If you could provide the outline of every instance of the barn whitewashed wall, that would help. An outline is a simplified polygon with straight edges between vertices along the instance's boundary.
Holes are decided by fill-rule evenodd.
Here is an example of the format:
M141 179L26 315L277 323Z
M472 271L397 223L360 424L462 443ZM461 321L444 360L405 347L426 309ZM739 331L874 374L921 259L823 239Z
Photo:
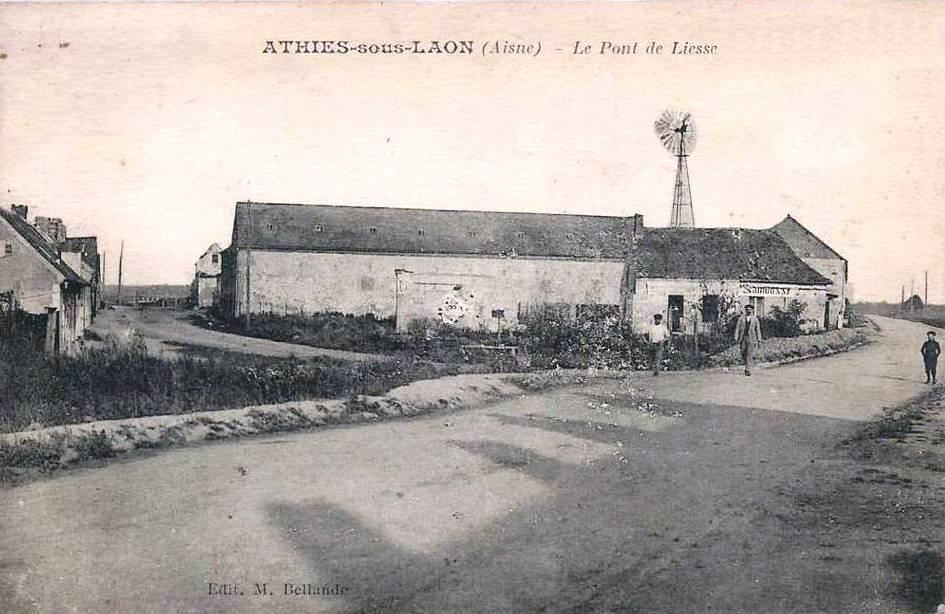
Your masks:
M246 250L239 250L234 273L235 317L245 313L247 273L248 266L250 313L303 314L331 311L354 314L372 313L379 317L393 317L398 306L397 270L411 271L409 287L401 290L403 306L412 318L435 317L445 297L459 284L483 326L492 327L492 310L504 310L508 321L513 323L521 306L547 303L590 304L619 304L624 262L610 260L578 261L561 259L387 255Z

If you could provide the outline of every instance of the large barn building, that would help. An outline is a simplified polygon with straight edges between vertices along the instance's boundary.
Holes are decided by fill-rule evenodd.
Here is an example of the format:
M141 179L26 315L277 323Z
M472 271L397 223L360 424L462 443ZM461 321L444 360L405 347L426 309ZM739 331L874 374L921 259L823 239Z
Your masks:
M476 329L513 325L530 309L552 305L575 310L605 308L632 318L635 328L644 329L654 313L664 313L675 331L691 332L731 297L730 306L753 302L762 313L797 300L807 305L806 315L819 327L836 326L829 308L834 282L804 262L774 230L644 228L642 215L610 216L439 210L240 202L236 206L231 246L223 251L219 308L231 319L256 313L303 314L330 312L396 317L400 329L415 321L433 317Z

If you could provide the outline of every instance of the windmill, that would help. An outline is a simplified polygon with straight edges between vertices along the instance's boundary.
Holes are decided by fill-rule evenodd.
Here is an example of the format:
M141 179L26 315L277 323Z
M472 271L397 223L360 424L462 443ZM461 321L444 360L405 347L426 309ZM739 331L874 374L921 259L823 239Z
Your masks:
M677 168L673 202L671 216L670 227L694 228L694 218L687 162L687 158L693 148L695 141L695 129L691 119L691 114L686 112L667 110L662 113L654 126L657 136L667 150L677 157Z

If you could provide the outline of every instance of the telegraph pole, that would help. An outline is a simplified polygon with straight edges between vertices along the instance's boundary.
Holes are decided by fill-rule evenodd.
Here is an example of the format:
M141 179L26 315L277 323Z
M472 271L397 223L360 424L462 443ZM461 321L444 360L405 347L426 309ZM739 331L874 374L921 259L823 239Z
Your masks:
M118 269L118 293L117 297L116 304L121 304L122 282L123 251L123 239L121 242L119 258Z
M927 306L928 304L928 271L927 269L924 273L924 279L925 283L924 292L924 305Z

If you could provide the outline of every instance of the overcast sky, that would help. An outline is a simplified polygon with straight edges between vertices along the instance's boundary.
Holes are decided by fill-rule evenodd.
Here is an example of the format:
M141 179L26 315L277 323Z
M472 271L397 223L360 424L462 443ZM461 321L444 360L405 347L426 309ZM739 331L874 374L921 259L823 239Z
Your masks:
M0 15L0 98L1 204L27 203L35 214L63 217L71 235L96 234L107 259L107 279L114 283L119 243L125 239L125 283L189 283L195 259L213 242L228 246L236 200L608 214L643 213L648 227L669 223L675 162L656 139L652 124L667 106L691 110L699 131L690 167L696 225L769 227L790 213L848 258L855 298L898 300L901 284L921 286L923 271L929 269L931 300L945 302L945 127L945 5L913 3L800 6L778 4L476 5L180 5L5 5ZM443 39L476 40L475 56L389 55L263 55L269 39L387 41ZM719 45L711 56L603 56L595 52L604 40L627 43L687 41ZM478 51L484 40L542 41L539 57L483 57ZM589 55L570 54L577 39L595 45Z

